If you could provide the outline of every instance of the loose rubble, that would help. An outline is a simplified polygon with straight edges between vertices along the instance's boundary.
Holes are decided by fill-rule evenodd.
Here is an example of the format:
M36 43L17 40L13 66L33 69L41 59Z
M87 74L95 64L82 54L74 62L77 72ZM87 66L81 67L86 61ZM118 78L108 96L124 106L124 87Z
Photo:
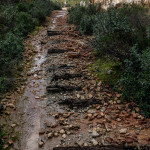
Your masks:
M31 69L27 74L28 78L26 85L17 90L17 95L8 97L3 100L0 106L0 112L2 108L3 116L7 117L14 112L19 112L23 117L23 121L17 122L11 122L10 127L16 130L22 130L18 127L23 127L22 135L19 142L21 146L20 150L30 150L32 145L37 150L42 148L44 150L51 150L55 147L76 146L83 146L114 145L120 145L125 144L130 146L137 145L146 145L150 144L150 119L147 119L142 116L138 107L133 103L124 102L122 103L120 98L121 96L118 92L114 92L111 88L100 81L93 75L89 71L89 66L93 63L95 59L92 53L92 45L91 43L92 37L81 36L74 26L67 24L67 11L53 11L52 16L48 19L53 21L46 27L39 31L38 35L29 39L32 44L36 45L35 49L31 52L35 54L35 59ZM11 145L15 145L13 140L9 140L4 146L5 150ZM16 105L13 99L23 100L24 105L20 104ZM31 54L30 50L24 54L28 58ZM3 128L6 124L2 124ZM18 107L24 107L23 109Z

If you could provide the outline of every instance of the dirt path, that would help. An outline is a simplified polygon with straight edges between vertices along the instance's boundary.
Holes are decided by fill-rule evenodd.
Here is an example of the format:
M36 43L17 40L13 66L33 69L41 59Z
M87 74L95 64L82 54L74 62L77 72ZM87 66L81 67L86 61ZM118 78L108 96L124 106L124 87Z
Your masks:
M64 10L60 11L53 11L51 18L51 24L39 32L35 37L30 39L31 44L35 47L36 54L34 58L32 66L28 74L27 84L22 95L16 95L16 97L19 101L12 118L18 119L18 126L15 126L16 130L20 132L20 137L18 142L14 145L14 149L19 150L36 150L40 149L47 150L53 150L54 147L63 146L84 146L109 145L111 144L116 145L120 144L133 145L146 145L150 144L150 120L139 115L139 109L135 107L133 103L120 103L120 94L111 91L109 87L96 80L96 78L91 76L88 70L89 66L94 60L91 51L90 37L80 36L72 25L68 25L66 21L67 15L67 11Z

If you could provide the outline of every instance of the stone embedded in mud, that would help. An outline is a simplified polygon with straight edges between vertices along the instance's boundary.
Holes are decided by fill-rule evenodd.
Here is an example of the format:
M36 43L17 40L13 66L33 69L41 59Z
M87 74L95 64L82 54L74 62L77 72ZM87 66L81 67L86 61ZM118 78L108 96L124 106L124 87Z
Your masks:
M54 132L54 136L57 137L59 136L58 132Z
M92 135L92 137L98 137L99 135L96 130L93 130Z
M80 53L78 52L68 52L67 54L69 58L78 58L80 55Z
M62 134L66 133L65 132L64 128L63 130L62 128L59 132Z
M55 123L51 125L51 128L54 128L58 126L58 125L59 124Z
M88 143L84 143L84 146L88 146Z
M8 106L6 107L15 108L15 105L11 103L10 103L6 105Z
M44 134L45 132L46 131L42 128L41 130L40 128L39 134Z
M94 139L92 139L91 142L94 146L98 145L98 142Z
M16 124L11 124L12 129L13 128L16 127Z
M10 146L6 144L5 144L3 147L3 149L6 149Z
M52 138L53 137L53 133L48 133L47 137L48 135L48 138Z
M41 141L38 143L39 147L41 147L45 144L43 143L45 142Z
M64 134L61 136L65 139L66 138L66 134Z
M118 131L122 134L125 134L127 132L127 128L125 128Z
M64 118L68 118L70 115L70 113L64 113L63 116Z
M11 145L13 144L13 142L10 138L10 140L8 140L8 144Z
M76 143L80 146L83 146L84 143L81 141L80 141Z

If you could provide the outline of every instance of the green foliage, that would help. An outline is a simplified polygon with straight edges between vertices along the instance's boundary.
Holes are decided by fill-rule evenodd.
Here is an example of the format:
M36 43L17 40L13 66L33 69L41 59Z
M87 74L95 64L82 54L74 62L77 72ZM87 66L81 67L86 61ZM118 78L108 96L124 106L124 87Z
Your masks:
M38 19L34 18L31 18L33 17L29 14L25 12L20 12L17 16L16 21L16 25L15 30L17 33L21 33L24 37L25 36L34 29L34 27L38 25L39 23L38 24Z
M82 16L83 16L85 12L85 8L83 7L78 6L76 7L72 7L69 11L69 15L68 22L74 24L78 26L80 25L80 20L81 22Z
M94 63L95 64L90 65L89 69L91 73L98 77L100 80L110 85L113 85L117 83L118 82L117 78L118 79L120 75L120 72L118 71L120 68L120 62L109 60L111 59L106 58L102 58L98 60Z
M102 8L96 9L99 7L90 5L89 7L85 8L72 8L69 12L69 18L70 22L76 24L77 26L83 34L93 34L95 38L94 45L96 50L95 54L100 61L98 61L92 66L93 68L92 72L96 73L102 81L104 81L112 85L117 86L122 89L123 97L126 100L131 100L137 103L141 108L145 116L149 116L150 106L150 98L148 94L150 89L150 80L149 82L150 74L149 68L150 62L150 16L148 7L144 4L138 5L134 3L132 4L124 4L118 8L116 7L111 7L106 10L102 10ZM107 70L112 70L110 74L106 74ZM108 59L102 59L106 57Z
M150 48L147 49L142 51L142 53L138 53L139 49L138 48L138 44L131 49L132 54L130 58L125 60L124 63L124 70L122 73L119 84L122 88L123 96L124 99L131 100L135 101L144 111L143 114L146 116L150 115L150 97L149 93L150 89L150 52Z
M93 25L95 22L95 15L90 15L92 16L88 15L85 14L85 16L84 14L80 23L80 29L81 33L86 34L92 34L93 32Z
M7 70L7 69L10 65L11 62L17 62L21 60L23 51L24 50L23 47L22 41L23 39L16 34L11 33L13 32L8 32L6 35L5 39L2 42L1 40L0 49L1 51L0 55L1 53L0 65L2 68L2 70L0 72L3 70L3 71Z
M15 86L14 85L15 80L16 75L15 75L23 56L24 48L23 44L23 40L28 34L34 30L34 28L44 21L46 18L46 16L50 15L51 11L55 9L60 9L60 5L56 4L49 0L33 0L31 1L17 1L10 3L7 1L0 4L0 68L0 92L4 92L9 91L10 88Z

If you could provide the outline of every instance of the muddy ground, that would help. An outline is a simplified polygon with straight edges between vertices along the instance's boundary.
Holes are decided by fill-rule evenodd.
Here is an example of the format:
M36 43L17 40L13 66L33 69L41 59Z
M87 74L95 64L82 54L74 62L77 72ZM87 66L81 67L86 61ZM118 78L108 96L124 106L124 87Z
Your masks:
M113 92L109 86L105 85L100 81L89 73L89 65L93 63L95 59L92 53L92 46L91 41L92 37L82 36L77 31L74 26L67 23L67 10L62 10L60 11L54 11L49 19L48 26L42 28L37 35L28 39L26 43L30 44L34 47L32 51L26 50L25 55L28 57L34 53L32 64L30 69L27 73L27 81L28 82L12 94L6 97L2 102L5 106L5 108L1 117L1 126L10 131L5 136L5 149L10 148L13 150L51 150L55 147L82 146L115 145L135 146L139 148L141 146L150 144L150 120L141 116L139 110L134 103L120 102L120 93Z

